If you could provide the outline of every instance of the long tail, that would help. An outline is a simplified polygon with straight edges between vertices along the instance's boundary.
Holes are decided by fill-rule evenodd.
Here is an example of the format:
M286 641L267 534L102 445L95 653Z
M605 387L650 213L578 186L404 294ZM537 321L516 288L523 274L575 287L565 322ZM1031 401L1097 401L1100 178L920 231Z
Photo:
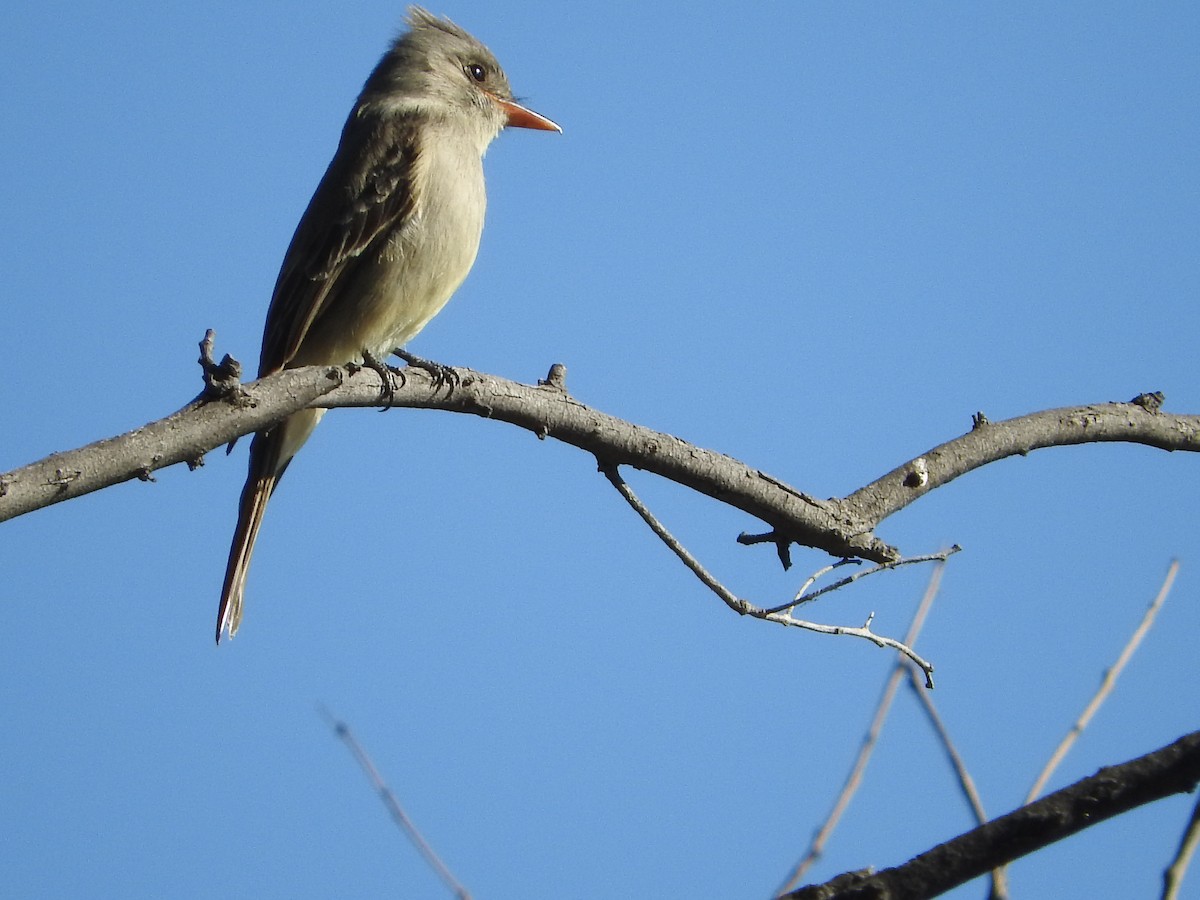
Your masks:
M231 545L217 619L216 640L219 645L223 633L227 631L231 638L237 633L242 617L245 585L251 558L266 507L277 483L295 454L307 439L323 414L322 410L307 410L293 415L270 431L255 433L250 449L249 473L240 498L238 519Z

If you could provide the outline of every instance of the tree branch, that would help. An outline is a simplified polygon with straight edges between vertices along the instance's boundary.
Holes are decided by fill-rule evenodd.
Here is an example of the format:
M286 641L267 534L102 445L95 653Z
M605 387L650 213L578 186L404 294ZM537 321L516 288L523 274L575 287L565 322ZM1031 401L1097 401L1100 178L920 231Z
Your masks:
M796 627L822 634L851 636L866 639L880 647L895 649L904 655L925 673L927 689L933 690L933 666L904 643L872 632L869 628L875 613L871 613L862 627L825 625L795 618L792 612L793 607L802 600L798 599L775 610L767 610L737 596L709 572L669 531L640 500L620 475L616 466L601 464L601 470L626 501L652 530L694 575L734 612L782 625ZM920 559L920 561L938 560L943 563L953 550ZM862 575L885 570L888 565L898 565L911 560L901 560L896 563L879 566ZM847 584L855 579L844 579L841 584Z
M24 467L0 475L0 521L136 478L153 482L152 472L182 462L194 469L202 465L204 453L247 434L268 427L295 411L307 406L339 385L347 370L335 367L315 367L285 371L213 400L204 393L173 414L122 435L104 439L75 450L55 454Z
M353 366L289 369L237 389L223 382L217 398L205 394L170 416L129 433L50 457L0 476L0 521L133 478L152 480L152 471L181 462L198 467L205 453L240 436L263 429L306 406L347 407L387 405L447 410L500 420L588 451L609 465L630 465L676 482L746 512L769 525L776 540L817 548L839 557L856 557L884 564L899 559L901 553L872 534L879 522L929 490L989 461L1044 446L1118 440L1171 449L1200 450L1200 417L1167 415L1135 404L1113 404L1044 412L1001 423L983 425L898 468L843 500L821 500L732 458L592 409L567 394L563 369L555 366L549 379L534 387L463 368L451 370L458 381L448 390L420 369L406 369L388 404L381 401L381 380L373 370ZM211 342L207 341L208 375L211 381Z
M1048 447L1098 442L1125 442L1142 444L1164 450L1200 451L1200 416L1184 416L1162 413L1159 408L1163 398L1158 394L1144 394L1127 403L1109 403L1049 410L994 423L977 412L971 432L938 446L900 466L845 498L848 517L875 525L927 493L968 472L994 461Z
M1097 774L946 842L897 867L875 873L857 872L843 874L823 885L807 886L785 896L792 900L914 900L936 896L987 872L1123 812L1177 793L1191 792L1200 782L1200 732L1194 732L1154 752L1119 765L1100 769Z

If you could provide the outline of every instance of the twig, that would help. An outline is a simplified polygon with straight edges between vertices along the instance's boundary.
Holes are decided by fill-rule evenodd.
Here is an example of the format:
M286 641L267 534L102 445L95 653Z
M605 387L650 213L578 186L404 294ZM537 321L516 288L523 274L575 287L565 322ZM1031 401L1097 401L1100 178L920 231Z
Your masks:
M1047 782L1099 708L1111 693L1119 676L1148 631L1170 591L1179 568L1179 560L1173 560L1157 595L1151 603L1114 665L1105 672L1099 688L1078 719L1056 749L1026 796L1025 803L1029 803L1040 794Z
M801 586L797 592L797 598L801 597L812 585L822 577L834 570L849 565L861 565L862 560L850 558L844 558L819 569L810 576ZM782 607L774 611L782 611Z
M1193 732L1158 750L1118 765L1103 768L1092 776L967 832L918 856L903 865L873 873L847 873L825 884L806 887L787 895L788 900L882 897L926 898L937 896L986 872L1130 810L1177 793L1191 792L1200 782L1200 732Z
M620 474L616 465L600 463L599 469L626 501L651 529L697 578L719 597L732 610L740 614L750 614L763 612L748 602L736 596L708 571L669 531L650 511L637 496Z
M914 694L922 706L934 730L946 753L967 801L978 824L986 823L987 817L978 790L937 709L930 693L922 688L922 675L917 667L910 666L908 670Z
M909 683L935 731L945 751L965 797L979 825L986 823L987 817L980 795L961 755L958 751L937 709L930 692L922 689L918 667L909 665ZM989 900L1006 900L1008 894L1006 869L999 867L991 871L992 885Z
M868 640L880 647L893 649L904 655L925 673L925 687L931 691L934 687L933 676L934 666L904 643L875 633L869 628L875 613L871 613L862 627L843 626L833 626L797 619L788 614L765 614L756 617L781 624L800 628L824 634L853 636Z
M1164 885L1163 900L1176 900L1185 874L1195 850L1200 842L1200 798L1193 807L1188 826L1185 830L1175 857L1164 874Z
M795 887L806 872L822 855L828 841L861 783L868 762L877 743L900 682L909 668L902 660L898 660L885 684L871 722L852 767L831 811L814 836L805 855L792 870L775 894L783 894ZM927 587L903 641L910 646L915 643L939 590L945 565L944 561L935 567Z
M626 501L652 530L698 579L714 593L731 609L739 614L824 634L853 636L868 640L880 647L893 649L905 655L926 672L927 686L933 688L932 674L934 667L903 643L870 631L873 612L862 627L825 625L794 618L789 612L780 613L757 606L735 595L704 567L670 532L645 505L621 476L615 464L598 462L599 469Z
M215 333L214 329L208 329L199 345L200 351L199 363L202 369L205 387L204 396L208 399L227 399L242 405L249 405L248 397L240 386L241 364L229 354L225 354L219 364L214 359Z
M471 900L469 892L454 876L419 832L406 814L365 751L355 738L346 724L333 716L327 708L319 704L318 711L338 736L348 747L380 797L390 815L424 859L459 900Z
M905 565L929 562L944 562L952 555L962 550L958 544L937 553L905 558L874 566L868 569L858 571L824 587L808 593L804 593L818 578L840 565L850 562L860 562L856 560L844 560L820 570L808 579L799 590L793 600L786 604L767 610L769 614L787 611L795 607L809 602L824 594L837 590L863 578L885 571L889 571Z

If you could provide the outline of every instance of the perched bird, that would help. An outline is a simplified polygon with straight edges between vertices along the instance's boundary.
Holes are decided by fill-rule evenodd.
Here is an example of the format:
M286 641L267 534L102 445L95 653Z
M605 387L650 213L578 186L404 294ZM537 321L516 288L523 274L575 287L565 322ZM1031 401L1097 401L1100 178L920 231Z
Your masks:
M339 146L296 229L278 275L264 329L259 376L305 365L363 363L376 367L418 333L438 313L465 278L476 257L487 205L481 157L505 125L560 132L558 125L515 102L505 74L489 50L461 28L416 6L407 15L408 30L396 39L367 80L342 130ZM266 505L283 472L318 423L324 410L305 410L254 436L219 607L216 638L237 632L241 620L247 570Z

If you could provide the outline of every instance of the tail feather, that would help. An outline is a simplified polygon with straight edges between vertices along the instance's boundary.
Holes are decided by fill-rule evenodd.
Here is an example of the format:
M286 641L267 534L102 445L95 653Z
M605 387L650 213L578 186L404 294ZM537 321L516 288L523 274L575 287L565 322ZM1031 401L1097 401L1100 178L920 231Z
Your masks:
M250 447L249 473L241 495L238 519L231 546L217 619L216 640L219 645L223 633L227 632L231 638L236 634L242 618L244 592L249 565L260 526L270 497L292 458L308 438L325 410L305 410L293 415L269 431L256 433Z
M216 640L219 644L224 631L228 631L231 638L236 634L242 617L244 591L250 560L268 501L281 474L277 459L279 438L269 433L256 434L251 449L250 471L241 495L237 525L233 537L221 597L217 621Z

